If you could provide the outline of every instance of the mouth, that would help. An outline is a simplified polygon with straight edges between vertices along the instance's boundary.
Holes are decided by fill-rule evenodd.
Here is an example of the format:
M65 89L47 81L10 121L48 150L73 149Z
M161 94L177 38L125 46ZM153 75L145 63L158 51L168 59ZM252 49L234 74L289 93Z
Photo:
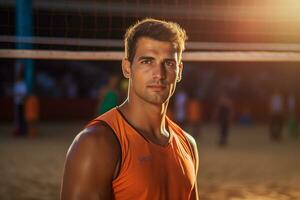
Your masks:
M147 87L156 92L164 91L167 87L164 85L148 85Z

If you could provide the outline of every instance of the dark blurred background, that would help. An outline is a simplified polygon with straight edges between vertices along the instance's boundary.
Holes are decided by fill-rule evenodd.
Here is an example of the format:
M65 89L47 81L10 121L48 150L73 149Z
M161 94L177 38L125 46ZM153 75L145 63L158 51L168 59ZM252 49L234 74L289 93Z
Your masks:
M110 51L123 51L122 41L125 29L137 20L146 17L154 17L177 22L185 28L189 37L188 51L204 51L209 52L230 51L233 44L235 50L239 50L239 44L241 52L247 52L247 44L254 45L250 50L257 49L258 53L263 50L264 45L273 45L265 49L274 52L278 52L278 44L282 46L282 52L299 50L297 44L300 40L300 16L297 10L300 4L295 1L239 1L225 0L221 1L201 0L153 0L149 1L133 0L85 1L78 0L68 1L46 1L41 0L32 2L32 26L31 35L44 41L40 42L33 42L29 48L37 50ZM194 96L204 104L203 121L210 121L211 107L221 91L226 90L234 100L236 111L235 119L238 121L245 109L255 122L266 122L268 115L269 99L274 90L280 90L283 96L294 95L299 99L299 86L298 77L300 73L299 62L263 62L252 60L243 62L229 61L219 61L185 62L184 78L181 84L189 96ZM53 60L34 60L31 81L31 89L40 99L40 116L41 120L70 119L90 119L97 106L99 89L106 84L111 74L118 74L121 79L120 61L103 60L99 61ZM1 105L0 120L9 121L13 119L12 91L15 73L15 59L0 59L0 100ZM16 10L17 1L2 0L0 4L0 16L1 20L0 29L1 49L14 49L17 43ZM208 43L221 44L221 48L216 48ZM112 41L101 45L97 40ZM68 39L77 39L72 44ZM55 42L58 37L64 41ZM196 48L191 47L197 43Z

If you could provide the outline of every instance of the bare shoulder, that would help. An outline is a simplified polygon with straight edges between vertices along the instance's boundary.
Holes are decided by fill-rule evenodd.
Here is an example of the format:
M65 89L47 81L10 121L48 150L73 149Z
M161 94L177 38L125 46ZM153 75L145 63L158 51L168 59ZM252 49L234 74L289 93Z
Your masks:
M71 155L73 153L85 153L86 151L89 153L106 153L102 151L104 150L108 150L108 152L111 148L112 152L110 153L114 153L114 149L115 150L119 148L114 148L119 145L116 135L113 132L108 126L100 125L93 125L83 130L76 136L71 145L68 151L67 156Z
M110 198L112 194L112 190L111 186L120 156L120 148L119 143L115 135L111 129L103 125L94 125L87 128L82 131L76 136L67 153L61 191L61 199L93 199L97 196L104 198Z
M120 151L119 143L116 136L110 128L106 126L102 125L93 125L93 126L86 128L79 133L75 138L72 143L67 153L66 162L76 163L76 165L82 165L83 163L88 164L86 163L95 164L99 164L107 158L118 158ZM101 159L98 158L101 157ZM69 160L74 159L75 160Z

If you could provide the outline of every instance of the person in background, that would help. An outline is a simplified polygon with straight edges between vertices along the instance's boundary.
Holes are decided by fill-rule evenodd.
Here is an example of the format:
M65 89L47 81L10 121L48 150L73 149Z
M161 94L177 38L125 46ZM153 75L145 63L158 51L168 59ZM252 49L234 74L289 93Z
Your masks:
M28 96L25 105L25 114L28 126L28 136L32 138L36 137L38 133L37 127L37 123L39 119L40 110L40 106L38 97L35 95L33 94Z
M186 92L182 87L183 86L179 85L176 94L175 92L174 107L175 115L174 117L176 121L181 127L185 127L187 107L187 104L188 96Z
M127 97L128 93L128 86L129 84L128 79L122 78L120 82L120 91L118 104L119 104L125 101Z
M187 128L190 134L196 138L199 136L201 128L202 110L202 106L200 101L199 100L195 95L192 95L188 98L187 103L187 107L186 124Z
M100 115L106 112L112 108L116 107L118 103L118 91L119 77L115 75L111 75L109 78L108 83L107 85L100 89L99 94L99 101L98 110L97 114Z
M220 96L216 107L216 119L219 126L219 138L218 142L219 146L225 146L228 144L228 140L230 128L230 125L233 119L233 105L232 101L227 93L223 92Z
M16 79L14 85L13 91L15 108L15 126L14 135L17 136L26 136L27 134L27 125L25 117L25 103L27 95L27 87L25 82L23 78L23 74L21 70L19 73L17 73Z
M298 135L298 126L296 112L296 99L295 95L291 93L292 94L289 94L287 99L288 113L288 133L290 137L297 137Z
M270 99L270 112L271 116L270 123L270 136L271 140L276 141L280 141L282 138L282 133L284 121L283 110L283 98L281 94L278 90L275 90Z

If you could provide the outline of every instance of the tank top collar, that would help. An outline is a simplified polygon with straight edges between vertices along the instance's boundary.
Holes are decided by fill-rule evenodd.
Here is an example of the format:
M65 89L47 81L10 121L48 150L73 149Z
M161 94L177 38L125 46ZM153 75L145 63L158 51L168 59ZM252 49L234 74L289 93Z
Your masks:
M169 133L168 142L164 145L157 144L153 142L148 139L141 133L140 132L136 127L129 122L125 116L120 110L118 106L117 105L114 109L121 117L129 127L130 127L139 135L148 143L152 145L156 146L160 148L164 148L164 149L169 147L172 141L173 137L173 133L174 133L171 126L169 120L170 120L166 115L166 126L167 130Z

